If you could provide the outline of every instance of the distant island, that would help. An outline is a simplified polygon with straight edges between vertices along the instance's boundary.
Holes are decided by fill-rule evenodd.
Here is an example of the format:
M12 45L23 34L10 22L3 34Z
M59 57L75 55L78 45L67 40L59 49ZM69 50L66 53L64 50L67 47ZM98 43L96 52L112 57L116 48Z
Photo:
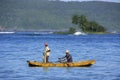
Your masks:
M83 33L87 33L88 34L88 33L92 33L92 34L103 34L103 33L106 33L106 29L102 26L96 22L94 21L88 21L88 20L85 15L81 15L80 17L79 15L74 15L72 16L72 23L79 26L78 27ZM58 34L74 34L76 32L76 29L74 27L69 28L69 30L65 32L57 32ZM78 31L78 30L77 31ZM79 32L80 32L80 31Z
M88 20L85 15L80 15L82 16L76 15L75 14L72 18L72 23L78 25L78 26L83 32L88 33L95 33L99 32L104 33L106 32L106 29L101 25L94 21L88 21Z
M56 1L44 0L2 0L0 3L0 31L34 31L49 30L60 31L62 32L67 31L70 33L72 33L77 30L74 30L74 28L76 29L78 28L87 33L88 32L92 33L93 32L98 32L100 31L97 31L102 29L104 33L104 30L108 32L115 32L120 33L120 3L106 2L95 1L81 2L76 2L78 1L72 2L65 2L57 0ZM75 15L76 13L79 17L84 14L87 19L87 23L83 23L83 27L80 23L76 24L73 24L72 21L72 17L70 17ZM88 26L89 25L93 26L93 25L99 25L99 27L97 26L97 30L95 27L96 26L92 27ZM102 28L103 27L105 28Z

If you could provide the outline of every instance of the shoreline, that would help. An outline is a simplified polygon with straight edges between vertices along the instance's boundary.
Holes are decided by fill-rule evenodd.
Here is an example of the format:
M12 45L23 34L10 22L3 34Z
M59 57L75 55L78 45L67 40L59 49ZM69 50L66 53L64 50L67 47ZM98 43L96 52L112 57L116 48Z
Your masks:
M70 33L66 30L61 31L63 30L24 30L14 31L10 30L12 31L0 31L0 34L7 34L12 33L10 34L19 33L33 33L37 34L44 33L57 34L64 34L65 35L69 34L73 34L75 33ZM116 33L108 32L83 32L86 34L120 34L120 33Z

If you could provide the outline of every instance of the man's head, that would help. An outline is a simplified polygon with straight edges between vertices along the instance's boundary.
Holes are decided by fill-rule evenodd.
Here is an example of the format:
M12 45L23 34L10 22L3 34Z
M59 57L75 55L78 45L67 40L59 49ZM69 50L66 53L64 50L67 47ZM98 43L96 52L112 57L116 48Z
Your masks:
M66 54L69 54L69 50L66 50Z
M48 43L45 43L45 46L48 46Z

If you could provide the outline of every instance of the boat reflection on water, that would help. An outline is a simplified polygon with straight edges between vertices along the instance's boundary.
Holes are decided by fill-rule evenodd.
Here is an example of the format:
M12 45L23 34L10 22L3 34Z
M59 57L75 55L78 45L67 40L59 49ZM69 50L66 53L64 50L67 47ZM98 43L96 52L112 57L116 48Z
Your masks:
M43 70L47 72L49 69L48 68L50 67L43 67Z

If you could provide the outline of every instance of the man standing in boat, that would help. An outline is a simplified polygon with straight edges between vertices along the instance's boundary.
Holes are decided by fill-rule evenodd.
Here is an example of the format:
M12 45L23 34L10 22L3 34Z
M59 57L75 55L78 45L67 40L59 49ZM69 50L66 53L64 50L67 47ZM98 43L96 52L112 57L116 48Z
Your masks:
M43 62L45 63L49 62L50 50L49 46L48 48L48 43L45 43L45 47L43 55Z

